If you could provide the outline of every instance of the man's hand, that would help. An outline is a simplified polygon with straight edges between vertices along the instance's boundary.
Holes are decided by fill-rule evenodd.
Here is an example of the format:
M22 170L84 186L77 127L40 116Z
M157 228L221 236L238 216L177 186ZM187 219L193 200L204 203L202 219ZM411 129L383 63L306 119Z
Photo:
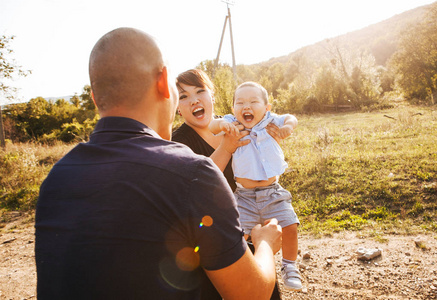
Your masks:
M256 249L262 242L266 242L270 247L273 251L273 253L277 253L281 249L282 243L282 228L278 223L277 219L274 218L265 222L267 223L263 226L260 224L256 225L251 231L251 235L253 244Z

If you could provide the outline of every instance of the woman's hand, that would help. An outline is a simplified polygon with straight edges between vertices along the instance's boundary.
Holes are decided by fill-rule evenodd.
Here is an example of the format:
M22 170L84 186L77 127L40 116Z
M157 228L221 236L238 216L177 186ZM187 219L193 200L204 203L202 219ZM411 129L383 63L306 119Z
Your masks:
M238 122L229 123L227 122L220 122L219 129L220 127L220 131L222 131L229 135L238 136L240 131L239 127L237 127L238 124ZM237 123L237 124L233 124L236 123Z
M242 140L240 139L249 134L249 132L243 129L245 127L238 122L233 122L232 124L238 129L239 133L236 135L230 134L226 134L224 135L221 143L223 148L229 153L234 153L237 148L246 145L250 143L250 140Z

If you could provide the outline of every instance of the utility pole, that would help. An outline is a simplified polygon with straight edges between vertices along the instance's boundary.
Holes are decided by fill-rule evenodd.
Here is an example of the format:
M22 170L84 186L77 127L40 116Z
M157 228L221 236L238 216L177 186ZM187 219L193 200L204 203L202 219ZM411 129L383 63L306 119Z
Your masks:
M229 25L231 44L232 56L233 70L234 80L236 80L236 69L235 56L233 39L231 17L230 8L230 4L231 5L235 4L235 0L222 0L223 3L224 1L227 5L227 9L228 13L225 19L219 46L217 56L214 64L214 68L212 73L212 77L214 77L216 69L217 69L223 40L228 19L229 19Z
M3 124L2 111L2 107L0 104L0 145L4 150L6 146L5 142L5 138Z

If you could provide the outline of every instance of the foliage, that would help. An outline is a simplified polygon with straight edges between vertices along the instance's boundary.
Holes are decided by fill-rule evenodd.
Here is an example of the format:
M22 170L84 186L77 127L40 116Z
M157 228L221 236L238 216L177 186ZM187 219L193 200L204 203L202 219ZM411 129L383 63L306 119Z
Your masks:
M423 22L413 25L405 31L400 41L399 50L394 56L391 62L397 73L397 83L408 99L412 100L416 98L424 100L431 104L435 103L434 97L437 97L437 3L434 3L430 8Z
M214 110L217 115L223 115L232 113L233 94L236 87L236 83L234 77L232 68L226 64L219 64L215 69L213 61L208 60L199 64L197 67L198 68L206 72L211 79L214 85Z
M17 88L13 87L6 83L8 79L9 80L15 79L15 75L22 76L26 76L32 72L28 71L23 71L21 68L10 56L14 51L9 47L9 43L14 39L14 36L7 37L3 34L0 38L0 98L4 98L9 100L13 98ZM3 149L5 146L5 141L2 109L0 105L0 145Z
M236 86L234 81L232 69L228 66L224 66L215 71L215 75L213 81L215 88L214 95L215 103L214 107L215 113L219 115L223 115L232 113L233 99L233 94Z
M5 79L9 80L14 79L15 75L20 76L27 76L32 72L28 70L22 70L22 67L13 59L10 56L13 52L9 44L14 38L14 36L10 36L0 35L0 79L2 79L0 82L0 96L3 95L7 99L12 99L17 89L13 87L6 84Z
M35 141L48 142L53 142L57 140L66 142L81 141L87 140L98 118L96 109L92 100L89 86L85 86L82 95L72 97L72 101L69 102L64 99L59 99L55 101L49 101L41 97L34 98L26 103L12 104L7 106L4 110L5 124L5 135L11 140L15 142Z
M43 145L39 145L32 143L24 144L8 144L5 150L0 149L0 172L3 176L0 176L0 210L20 210L24 211L33 210L38 196L39 188L42 182L55 162L61 158L72 146L58 143L51 146Z

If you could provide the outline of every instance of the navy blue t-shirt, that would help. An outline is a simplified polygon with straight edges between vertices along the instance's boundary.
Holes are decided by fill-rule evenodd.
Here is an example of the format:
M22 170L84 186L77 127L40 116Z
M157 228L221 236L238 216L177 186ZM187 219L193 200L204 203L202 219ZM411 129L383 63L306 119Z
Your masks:
M198 299L202 268L213 270L221 269L235 263L244 253L246 248L234 198L224 176L209 158L195 154L186 146L162 139L152 130L143 124L134 120L120 117L105 117L99 121L88 143L79 144L55 165L42 185L36 209L36 230L35 255L37 270L37 287L38 299Z

